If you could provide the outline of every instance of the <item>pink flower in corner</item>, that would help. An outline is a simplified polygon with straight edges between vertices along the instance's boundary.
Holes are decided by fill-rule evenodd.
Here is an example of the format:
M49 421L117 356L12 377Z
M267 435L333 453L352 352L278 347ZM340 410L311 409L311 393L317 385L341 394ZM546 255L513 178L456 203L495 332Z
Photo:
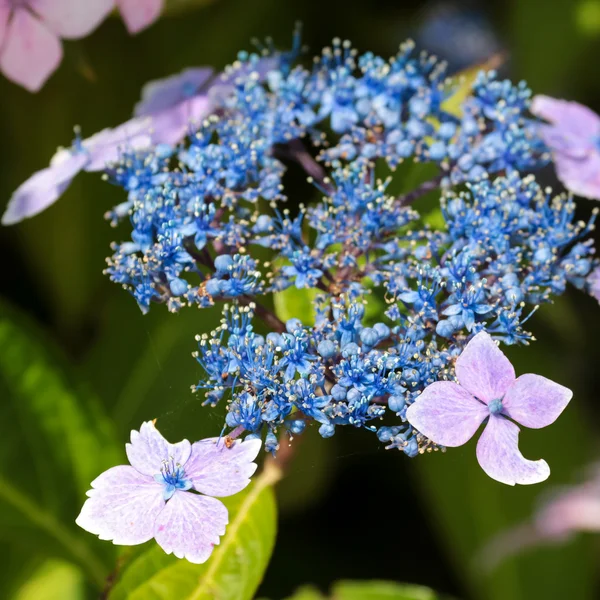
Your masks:
M594 199L600 199L600 116L587 107L575 102L556 99L538 94L533 100L530 111L535 115L547 121L551 124L540 124L539 129L540 135L552 152L558 178L568 190L581 196Z
M33 92L37 92L62 61L62 51L61 38L74 39L86 36L104 19L113 8L114 0L24 0L0 0L0 69L7 78Z
M152 24L159 16L163 8L164 0L116 0L117 6L128 30L132 34L137 33Z
M92 487L76 521L79 526L103 539L121 545L137 545L154 538L164 551L197 564L205 562L224 533L228 520L228 512L224 504L215 498L236 494L246 487L256 469L255 459L261 447L261 440L236 441L228 445L220 438L208 438L192 444L187 439L172 445L159 433L152 422L144 422L139 430L131 432L131 443L125 446L130 465L116 466L103 473L91 483Z
M565 408L572 397L572 391L540 375L526 374L516 378L513 366L487 333L479 332L467 345L457 360L455 369L458 382L441 381L430 384L407 410L407 419L417 430L437 444L450 447L461 446L471 439L483 422L488 421L477 445L477 456L480 466L491 478L508 485L538 483L548 478L550 471L548 464L543 460L531 461L524 458L518 448L519 428L513 421L530 428L538 429L553 423Z

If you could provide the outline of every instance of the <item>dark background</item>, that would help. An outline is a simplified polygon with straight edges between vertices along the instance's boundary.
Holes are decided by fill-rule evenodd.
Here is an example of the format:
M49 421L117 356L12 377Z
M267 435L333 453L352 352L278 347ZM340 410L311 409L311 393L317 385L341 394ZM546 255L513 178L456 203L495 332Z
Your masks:
M346 430L325 441L312 430L299 445L287 478L279 485L280 525L276 549L259 595L281 599L301 584L313 583L325 590L339 578L379 578L425 584L456 597L500 600L529 598L586 600L600 597L596 574L600 561L594 536L580 536L565 545L533 550L485 575L477 560L481 547L492 535L530 516L541 496L557 485L575 481L585 465L598 457L598 342L600 309L595 301L572 289L554 305L541 307L530 324L539 341L532 347L508 350L518 372L534 371L575 389L575 398L563 418L543 431L523 431L521 446L527 457L545 456L554 471L549 481L533 488L508 488L485 477L476 462L473 442L447 453L409 459L396 452L385 451L372 434ZM121 191L102 182L97 174L83 174L56 205L32 220L0 232L1 266L0 295L44 325L81 377L89 382L113 418L123 443L140 421L158 417L166 437L196 439L220 432L223 414L201 406L201 400L188 392L201 373L192 356L195 336L218 323L218 312L187 309L174 316L158 305L143 317L132 298L101 274L110 242L127 234L103 221L104 211L123 200ZM351 39L359 50L391 56L406 37L417 38L438 3L392 0L303 0L214 0L162 19L141 35L128 37L120 20L110 19L88 38L66 44L66 60L40 93L33 95L0 78L0 136L3 141L0 165L0 196L6 203L14 189L34 171L45 166L58 145L71 143L73 125L81 125L84 137L128 119L144 82L196 65L225 66L240 49L251 49L250 39L272 36L278 47L288 47L296 20L304 22L303 40L315 54L335 36ZM491 51L502 49L507 52L506 76L527 80L535 92L574 99L600 110L600 81L597 64L600 36L600 0L514 0L446 4L446 16L465 10L468 28L453 26L450 16L435 49L459 63L475 32L487 31L481 52L473 51L473 60L484 60ZM29 576L26 571L9 586L11 598ZM4 539L3 551L9 556L20 540ZM580 201L581 217L588 216L594 202ZM554 185L550 169L540 177Z

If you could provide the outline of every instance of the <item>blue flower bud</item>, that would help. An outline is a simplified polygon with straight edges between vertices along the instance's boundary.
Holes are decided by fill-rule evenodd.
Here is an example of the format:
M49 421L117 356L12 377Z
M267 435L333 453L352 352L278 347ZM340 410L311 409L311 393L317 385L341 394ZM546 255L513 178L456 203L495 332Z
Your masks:
M323 340L318 343L317 350L320 355L326 359L330 358L335 355L337 351L336 346L332 341L328 340Z
M356 388L350 388L347 393L346 397L348 402L353 403L359 402L360 401L362 397L362 393Z
M301 434L304 430L306 426L306 422L302 419L297 419L292 421L289 423L289 427L290 431L294 434L297 435Z
M379 337L376 331L372 328L367 327L362 329L359 335L361 342L367 346L372 346L376 345L379 340Z
M171 293L175 296L180 296L186 293L188 289L188 284L185 280L178 278L173 278L169 283Z
M223 275L228 273L229 267L233 265L234 263L232 256L225 254L216 257L214 261L215 268L218 275Z
M418 444L415 438L412 438L408 443L403 449L404 453L409 457L412 458L418 455Z
M205 288L206 292L212 296L216 296L220 295L221 291L220 286L220 280L212 278L206 281Z
M354 342L350 342L343 347L342 352L342 356L345 358L359 354L360 350L358 345Z
M443 319L438 322L436 326L436 333L442 337L448 338L451 337L455 330L453 322L449 319Z
M397 413L401 412L405 408L406 404L405 399L399 396L391 395L388 399L388 406L391 411Z
M319 434L324 438L328 438L332 437L335 433L335 426L332 424L322 424L319 428Z
M264 446L266 451L269 452L275 453L279 446L277 436L270 430L265 437L265 442Z
M330 393L334 400L340 402L346 399L347 389L339 384L335 384L331 389Z

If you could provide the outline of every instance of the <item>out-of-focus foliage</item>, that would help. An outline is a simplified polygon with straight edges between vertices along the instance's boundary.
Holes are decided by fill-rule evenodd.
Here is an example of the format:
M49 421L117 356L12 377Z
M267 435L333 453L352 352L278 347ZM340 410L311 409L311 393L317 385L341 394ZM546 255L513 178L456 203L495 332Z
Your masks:
M441 597L428 588L420 586L405 585L384 581L341 581L333 585L330 596L323 596L316 588L309 586L303 587L287 600L326 600L330 598L334 600L437 600Z

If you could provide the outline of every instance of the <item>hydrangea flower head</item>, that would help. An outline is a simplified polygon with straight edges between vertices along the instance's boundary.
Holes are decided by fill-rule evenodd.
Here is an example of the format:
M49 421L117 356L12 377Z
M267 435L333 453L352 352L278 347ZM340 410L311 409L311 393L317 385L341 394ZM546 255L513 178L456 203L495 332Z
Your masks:
M552 150L558 178L572 192L591 199L600 199L600 116L587 107L576 102L556 99L538 94L533 100L531 107L531 113L551 123L540 126L540 134L548 146Z
M407 410L407 420L426 436L438 444L451 447L461 446L471 439L484 420L488 421L477 445L477 458L482 468L491 478L509 485L538 483L548 478L550 471L548 464L543 460L531 461L524 458L518 448L519 427L514 422L536 429L549 425L557 419L572 397L570 390L544 377L533 374L524 374L517 378L512 364L497 346L489 334L480 331L467 345L457 360L455 368L458 382L440 381L430 384Z
M261 447L261 441L257 439L227 443L221 438L209 438L191 444L187 439L172 445L159 433L153 422L144 422L139 431L132 431L130 444L125 447L131 465L116 466L103 473L91 483L92 488L76 522L82 528L116 544L125 545L137 545L154 538L165 552L198 564L206 561L225 530L228 520L227 508L215 497L229 496L239 492L247 486L256 468L255 459Z

